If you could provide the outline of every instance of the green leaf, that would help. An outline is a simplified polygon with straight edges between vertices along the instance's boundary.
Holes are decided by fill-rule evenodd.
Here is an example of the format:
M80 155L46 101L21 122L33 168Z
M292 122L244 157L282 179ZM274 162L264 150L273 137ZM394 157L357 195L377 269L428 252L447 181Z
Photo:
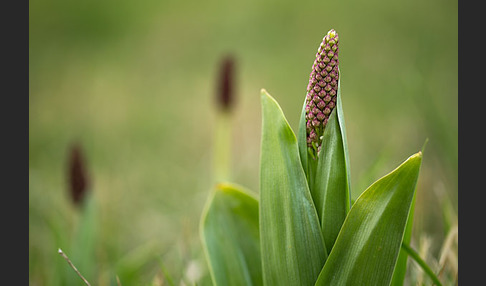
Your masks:
M391 284L389 285L396 286L401 286L403 285L407 269L407 265L408 255L407 251L402 247L400 250L396 265L394 271ZM413 225L413 217L415 205L415 193L414 195L409 214L407 220L403 241L404 244L409 245L411 240L412 231Z
M362 193L351 208L333 247L315 285L386 285L390 284L404 234L406 223L413 197L421 163L422 153L418 152L410 157L392 172L372 184L367 190Z
M320 229L317 213L314 206L303 168L300 161L297 140L277 102L263 89L261 95L263 117L261 151L260 182L260 236L264 285L313 285L327 257L324 241Z
M305 117L306 113L305 108L306 104L306 100L304 100L299 123L299 128L297 136L298 138L298 145L301 162L304 172L309 183L308 159L307 142L306 121Z
M235 185L226 184L218 184L211 194L201 219L200 232L204 250L214 285L263 285L262 278L259 233L259 208L256 195Z
M98 221L99 217L98 208L98 203L92 190L88 190L81 205L78 224L76 227L69 256L70 259L79 271L89 282L93 282L95 280L97 268L96 263L97 259L96 254L96 248L98 237ZM71 272L70 277L76 277L74 281L80 280L72 269L67 269Z
M331 114L327 124L324 130L321 152L319 152L317 160L308 155L306 140L305 102L302 110L299 128L299 148L302 164L306 173L312 196L319 218L327 250L331 250L335 240L350 208L350 183L349 158L344 123L341 100L341 79L338 84L337 101L336 107Z
M342 132L341 132L336 111L332 111L324 132L321 150L318 155L318 160L315 180L312 189L311 187L313 197L320 220L325 243L328 249L332 249L333 245L349 210L350 206L350 195L348 182L345 150L343 144Z

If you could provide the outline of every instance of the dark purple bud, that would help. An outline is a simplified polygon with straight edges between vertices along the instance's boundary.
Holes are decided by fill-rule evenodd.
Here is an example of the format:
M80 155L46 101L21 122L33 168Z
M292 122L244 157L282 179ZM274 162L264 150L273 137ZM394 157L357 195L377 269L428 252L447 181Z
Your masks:
M317 135L314 130L312 130L309 135L309 138L313 141L317 139Z
M329 115L331 112L331 110L329 106L327 106L323 111L323 112L325 115Z
M80 147L78 144L74 144L70 150L70 154L68 166L69 166L69 185L71 198L75 205L81 205L86 194L88 187L89 183L84 160L82 152Z
M220 73L218 85L219 89L219 93L218 100L219 104L224 111L229 111L232 107L234 100L234 60L232 56L227 56L222 62L220 68Z
M327 94L324 98L323 100L327 103L331 101L331 99L332 99L330 94Z

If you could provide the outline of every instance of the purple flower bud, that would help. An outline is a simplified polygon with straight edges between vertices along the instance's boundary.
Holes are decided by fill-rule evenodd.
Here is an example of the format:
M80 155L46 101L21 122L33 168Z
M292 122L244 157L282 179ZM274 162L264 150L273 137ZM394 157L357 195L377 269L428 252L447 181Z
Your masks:
M338 67L339 63L338 57L339 49L339 37L335 30L331 29L325 36L322 42L319 46L309 79L309 83L307 88L306 105L306 117L307 140L308 146L313 148L314 152L318 152L321 147L321 139L330 114L335 107L339 76L339 71Z
M87 173L86 174L85 164L80 145L76 144L71 147L70 152L69 165L69 185L71 197L75 205L81 205L86 194L88 187L89 183Z
M231 56L227 56L223 61L221 65L220 74L218 85L219 88L218 101L221 107L225 111L229 111L232 107L234 100L234 60Z
M327 103L331 101L332 97L331 98L332 95L331 94L327 94L324 98L323 100Z
M313 131L310 131L309 137L312 141L316 139L317 139L317 133L316 135L315 130L311 130Z

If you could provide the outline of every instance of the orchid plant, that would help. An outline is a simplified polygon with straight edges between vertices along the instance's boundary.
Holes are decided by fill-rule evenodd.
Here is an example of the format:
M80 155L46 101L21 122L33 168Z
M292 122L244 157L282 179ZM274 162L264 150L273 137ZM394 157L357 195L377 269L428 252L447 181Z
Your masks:
M349 157L341 97L342 76L339 67L339 35L332 28L324 37L318 49L309 79L305 99L302 107L298 133L294 133L277 101L265 90L261 89L262 123L260 174L260 192L256 193L233 183L219 182L211 191L200 221L200 234L213 285L404 285L408 255L419 263L435 284L440 285L440 281L409 245L411 237L415 192L421 164L423 150L411 155L392 171L369 186L355 201L351 200Z

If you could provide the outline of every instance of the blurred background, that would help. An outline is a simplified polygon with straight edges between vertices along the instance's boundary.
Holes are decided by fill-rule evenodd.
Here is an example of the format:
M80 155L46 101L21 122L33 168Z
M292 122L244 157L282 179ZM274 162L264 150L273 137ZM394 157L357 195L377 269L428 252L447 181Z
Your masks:
M90 181L90 190L97 207L97 226L90 282L95 285L117 285L117 278L124 285L190 285L194 280L207 281L207 270L198 236L199 218L213 181L214 132L218 121L216 100L221 62L226 55L234 56L235 101L232 116L231 177L233 181L258 192L261 124L260 89L265 88L280 104L292 128L296 131L312 64L323 36L333 27L339 34L342 99L350 155L352 192L354 199L373 182L393 169L410 155L420 150L428 138L417 188L412 245L437 267L449 233L457 222L458 142L458 12L456 0L340 1L165 1L87 0L83 1L29 0L29 7L29 273L31 285L80 285L81 281L57 252L61 247L75 264L78 257L69 255L82 214L70 198L68 181L70 150L74 143L81 147ZM409 282L421 274L412 268Z

